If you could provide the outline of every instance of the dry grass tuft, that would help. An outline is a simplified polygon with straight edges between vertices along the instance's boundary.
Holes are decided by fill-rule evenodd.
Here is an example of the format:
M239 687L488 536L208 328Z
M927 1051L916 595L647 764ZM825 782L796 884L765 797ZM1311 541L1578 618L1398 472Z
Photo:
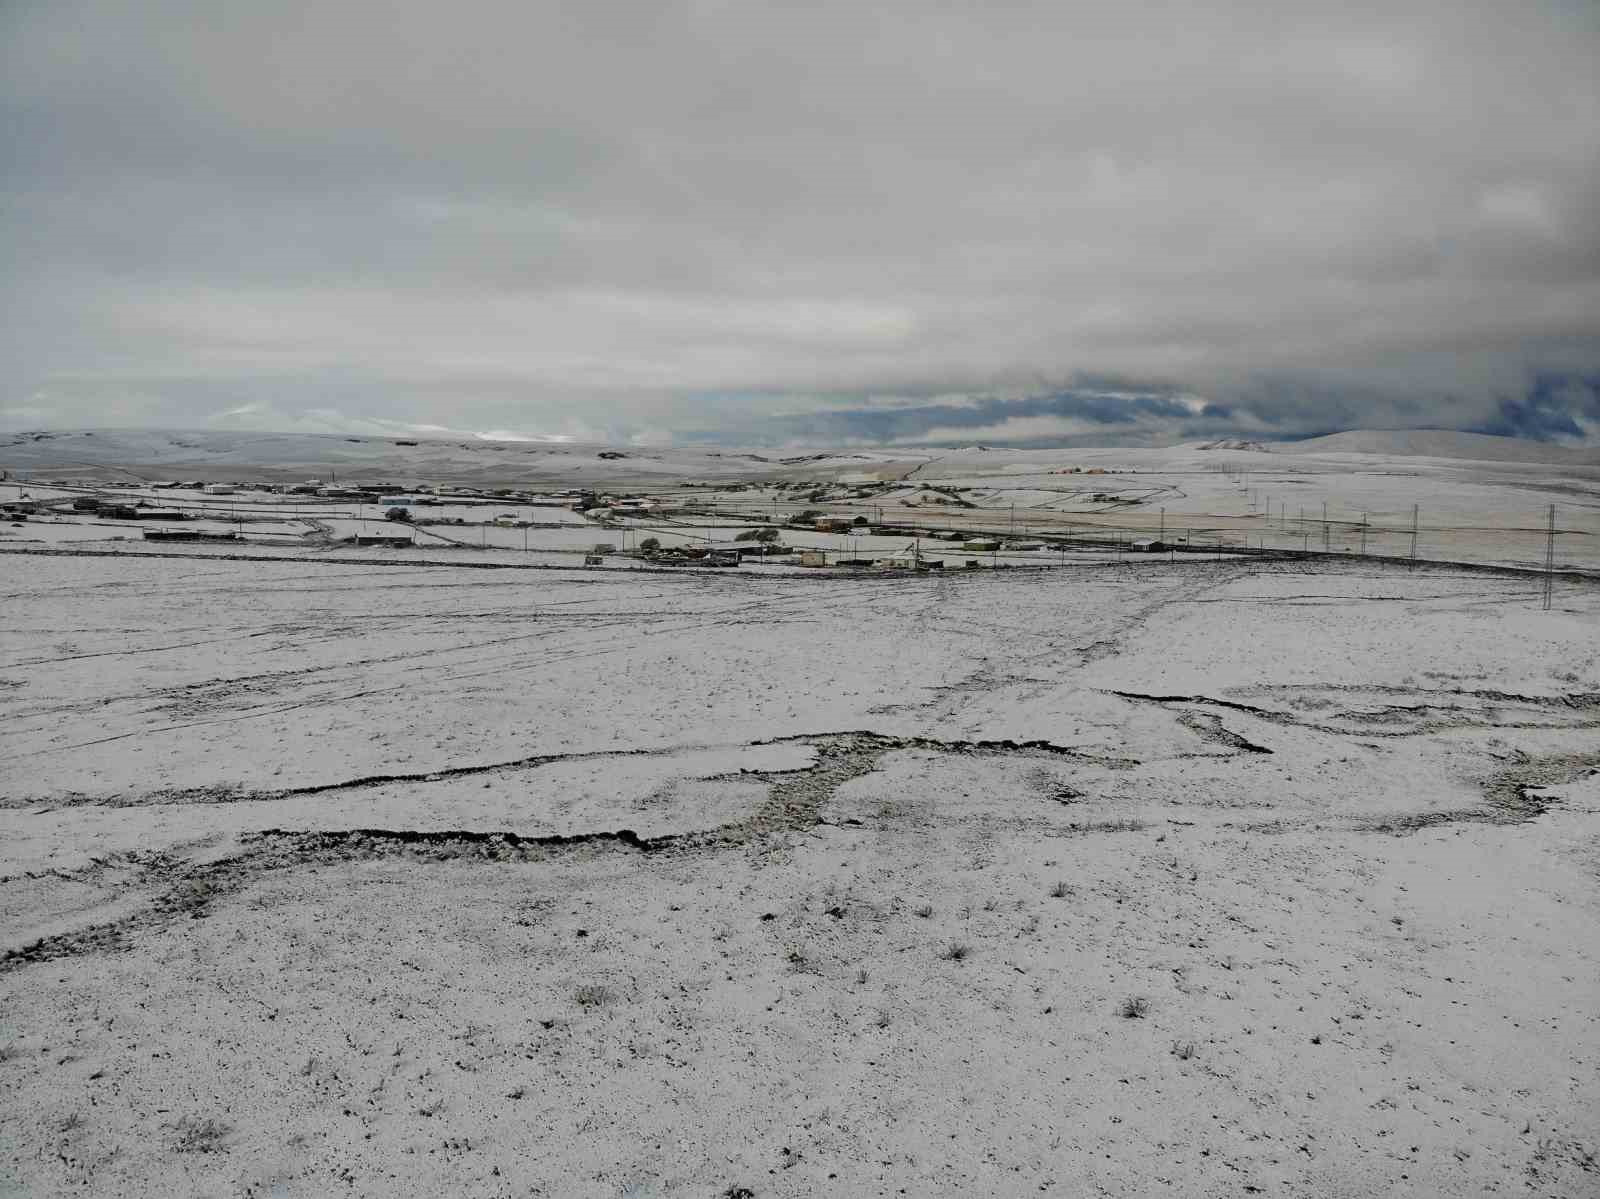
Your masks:
M182 1117L172 1125L174 1131L173 1150L178 1153L212 1153L224 1151L226 1138L232 1131L232 1126L213 1117Z
M587 983L579 986L574 993L574 1000L579 1006L587 1008L604 1006L610 1004L615 998L614 994L606 985L594 983Z

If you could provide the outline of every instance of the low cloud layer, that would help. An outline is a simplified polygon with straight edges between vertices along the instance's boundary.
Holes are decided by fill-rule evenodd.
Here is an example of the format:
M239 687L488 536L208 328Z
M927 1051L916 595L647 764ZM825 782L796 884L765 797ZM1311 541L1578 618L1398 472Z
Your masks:
M1360 426L1448 426L1580 442L1600 436L1600 8L1570 0L1248 4L732 5L710 0L569 6L22 2L0 8L0 299L1 427L206 424L362 431L428 425L540 437L751 441L1144 441L1215 435L1282 437Z

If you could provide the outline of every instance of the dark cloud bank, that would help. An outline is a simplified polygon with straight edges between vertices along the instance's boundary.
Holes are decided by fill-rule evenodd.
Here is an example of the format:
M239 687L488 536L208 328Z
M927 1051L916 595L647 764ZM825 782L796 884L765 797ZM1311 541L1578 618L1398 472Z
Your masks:
M1161 4L730 4L713 1L434 5L20 0L0 9L0 218L0 427L200 426L373 432L418 427L605 439L1056 444L1302 436L1355 427L1447 427L1577 443L1600 439L1600 7L1579 0Z

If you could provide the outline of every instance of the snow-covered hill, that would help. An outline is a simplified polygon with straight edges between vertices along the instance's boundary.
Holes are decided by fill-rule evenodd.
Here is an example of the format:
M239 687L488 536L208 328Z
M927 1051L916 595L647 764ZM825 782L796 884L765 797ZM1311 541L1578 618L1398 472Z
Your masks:
M244 476L267 479L341 476L350 480L516 484L594 485L795 476L830 477L854 474L894 478L933 457L929 454L858 451L831 453L750 452L718 448L612 447L596 444L477 440L425 436L391 437L233 431L94 430L14 433L0 436L0 469L29 474L57 472L152 480L179 476L210 481Z
M1299 454L1357 453L1567 465L1600 465L1600 449L1577 449L1517 438L1434 429L1409 430L1353 430L1295 442L1282 443L1272 447L1276 452Z

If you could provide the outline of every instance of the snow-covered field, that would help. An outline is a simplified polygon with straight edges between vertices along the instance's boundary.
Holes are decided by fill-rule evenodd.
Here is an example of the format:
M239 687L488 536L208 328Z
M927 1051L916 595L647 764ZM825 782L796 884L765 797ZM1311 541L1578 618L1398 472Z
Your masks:
M0 966L0 1187L21 1194L703 1195L916 1194L1593 1195L1600 1180L1600 590L1566 579L1544 613L1538 580L1356 563L1141 562L937 577L485 570L296 557L246 560L8 553L0 647L0 876L6 956Z
M196 518L138 523L67 511L82 487L5 483L57 508L0 528L0 913L0 1194L363 1195L1594 1195L1600 1184L1600 585L1588 574L1558 576L1548 612L1541 577L1442 564L1540 561L1539 505L1559 501L1561 566L1600 565L1591 467L1450 457L1481 443L1417 439L1436 459L1374 455L1349 436L1299 453L1245 449L995 451L761 459L652 450L645 467L588 450L513 449L505 456L649 473L675 509L605 524L552 505L451 503L421 510L414 548L356 547L345 536L402 531L369 505L255 493L106 489ZM907 527L1085 533L1079 549L978 554L927 538L782 531L786 544L863 558L903 551L1053 569L877 575L769 564L675 572L617 554L580 568L593 544L708 545L811 508ZM1406 554L1411 503L1438 512L1415 567L1376 559L1125 555L1104 541L1143 530L1162 506L1206 538L1309 539L1294 523L1328 501L1333 516L1359 503L1408 529L1370 552ZM123 452L201 454L242 472L261 446L130 433ZM409 463L464 474L493 449L428 444ZM238 533L234 542L144 542L143 527ZM380 451L329 438L353 465L406 478ZM280 473L314 474L319 460L290 438ZM702 472L688 508L665 467ZM75 440L73 462L113 452ZM1294 487L1289 516L1264 514Z

